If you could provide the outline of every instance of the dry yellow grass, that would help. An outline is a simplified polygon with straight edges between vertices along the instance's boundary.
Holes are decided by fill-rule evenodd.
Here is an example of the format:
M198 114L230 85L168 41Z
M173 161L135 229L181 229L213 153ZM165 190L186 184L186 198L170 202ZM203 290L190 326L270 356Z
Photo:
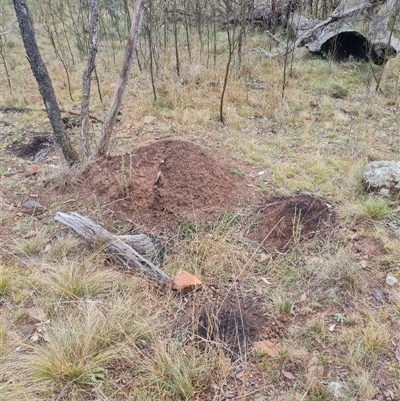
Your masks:
M399 343L398 330L400 303L398 288L384 285L388 271L399 277L398 262L399 251L398 234L388 231L386 222L400 220L397 201L366 194L360 181L368 160L399 160L398 116L400 101L398 88L400 57L390 60L384 69L367 64L316 59L302 49L295 50L291 73L282 98L283 59L267 59L251 49L273 46L265 36L254 31L246 37L241 68L232 68L225 100L225 127L218 120L218 109L226 60L226 32L218 32L216 65L195 45L190 60L185 46L180 48L181 78L176 76L173 46L160 53L155 79L158 100L153 99L148 68L134 67L124 99L122 121L116 126L112 152L120 155L145 139L175 137L199 143L216 153L219 149L239 163L247 162L257 171L265 171L266 178L256 191L286 195L301 190L336 202L341 226L338 233L297 245L285 254L276 253L261 263L258 246L246 238L251 210L243 209L240 222L234 214L212 227L198 226L195 221L185 222L174 240L174 248L167 251L163 269L171 274L183 267L206 282L229 287L236 278L244 295L265 300L264 312L286 322L284 334L273 340L280 344L280 357L272 359L249 350L233 361L226 357L220 341L199 348L190 330L175 336L177 309L184 308L185 298L178 298L169 293L155 291L143 278L136 278L106 261L99 250L84 250L80 240L55 225L50 216L61 206L54 201L49 214L40 219L25 217L18 219L4 208L0 229L8 233L0 242L3 261L0 272L0 400L205 400L212 393L213 399L303 401L335 400L327 385L335 380L345 385L347 400L399 399L400 377L394 352ZM2 92L1 106L29 107L34 110L9 116L0 112L0 118L13 124L1 126L1 132L18 141L28 132L46 132L50 130L36 85L23 51L17 29L9 38L6 56L13 90ZM69 97L64 69L55 58L48 39L38 24L38 40L61 106L66 110L79 110L81 79L85 61L80 59L70 68L73 102ZM104 101L102 105L93 86L90 112L103 119L112 95L124 50L103 40L96 64ZM20 169L24 167L4 152L1 185L16 204L31 191L27 184L2 175L13 162ZM373 261L350 246L359 236L381 241L389 253ZM60 173L48 172L49 182L67 189L76 187L77 172L67 172L58 160ZM27 308L42 307L50 321L44 322L27 321ZM316 356L323 372L309 380L310 362ZM373 71L382 75L381 93L374 91ZM142 123L145 115L156 116L154 126ZM0 73L0 88L7 88L6 76ZM30 238L23 237L34 228L40 234ZM98 205L97 216L109 218ZM100 124L92 126L98 137ZM346 317L340 323L337 313Z

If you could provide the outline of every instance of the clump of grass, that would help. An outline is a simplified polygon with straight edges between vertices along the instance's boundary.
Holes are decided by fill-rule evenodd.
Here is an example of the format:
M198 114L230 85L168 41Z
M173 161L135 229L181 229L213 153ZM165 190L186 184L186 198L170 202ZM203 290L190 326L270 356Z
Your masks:
M40 253L43 249L47 241L47 239L44 233L39 233L33 237L25 240L19 243L19 247L23 253L24 253L28 256L32 256Z
M68 316L56 324L47 332L47 343L35 347L32 354L28 356L28 369L30 373L36 380L50 383L57 386L69 384L80 386L94 383L103 378L105 368L116 356L116 350L106 344L107 339L103 337L107 324L102 314L94 308L89 308L80 316Z
M55 187L64 192L70 189L72 190L77 188L82 182L82 175L83 171L87 168L89 162L80 164L76 166L70 167L64 162L60 162L62 163L53 170L49 170L45 176L44 180L51 183Z
M390 213L390 208L388 202L385 198L373 196L368 196L363 202L359 203L349 203L344 207L342 209L344 216L352 220L359 221L377 221L385 219Z
M68 256L70 256L77 251L79 247L82 243L76 238L71 236L62 237L57 239L51 246L49 250L47 255L50 259L54 259L58 261L64 259Z
M70 309L49 328L46 335L46 342L36 345L26 359L26 369L29 377L36 381L51 384L54 390L68 387L75 388L80 388L87 385L93 385L100 381L106 379L107 368L127 355L133 355L153 328L153 318L150 312L152 308L148 308L149 304L140 296L118 296L109 300L112 306L102 311L100 308L101 304L91 303L80 304L78 309ZM149 309L145 311L144 305Z
M84 262L74 261L66 261L60 265L49 265L41 274L39 282L40 287L43 293L52 295L58 299L71 300L76 300L88 297L93 298L105 291L113 286L117 279L117 274L110 270L100 270L96 268L93 261L89 260Z
M373 354L379 354L388 351L390 344L390 334L385 324L382 323L372 319L362 331L362 345L365 350Z
M378 197L378 198L373 197L369 197L365 202L361 204L359 211L361 218L369 220L381 220L387 217L390 212L390 209L386 200L383 198Z
M278 313L284 315L288 315L292 313L294 307L294 303L290 300L284 292L279 290L276 290L271 292L271 299L274 310Z
M6 350L8 346L8 326L6 320L2 317L0 317L0 359L2 355Z
M152 387L152 394L156 393L160 397L168 396L175 400L188 400L195 399L198 394L204 391L212 385L215 381L227 376L230 370L230 362L217 350L209 348L202 352L193 347L188 348L175 339L169 339L162 341L157 341L155 350L154 359L149 359L145 362L143 378L146 387Z
M8 267L1 265L0 266L0 297L4 296L10 293L12 287L13 279L14 272Z
M312 291L316 294L322 294L325 298L327 294L333 298L337 295L348 292L361 292L364 290L365 284L358 266L356 262L354 254L343 248L339 248L336 253L329 256L329 259L322 260L313 266L314 272L311 278L310 283Z
M153 322L157 317L157 313L154 308L153 302L146 293L142 291L135 294L125 294L122 296L115 296L110 301L112 305L104 314L107 324L104 330L103 338L108 338L108 343L117 343L125 341L128 344L134 347L141 345L144 340L151 334L152 330Z
M196 222L188 219L189 220L185 220L181 223L179 231L180 235L180 239L190 238L192 237L198 232L199 228Z
M339 98L342 99L348 96L349 92L349 89L346 87L336 83L332 83L330 84L331 92L331 96L335 98Z

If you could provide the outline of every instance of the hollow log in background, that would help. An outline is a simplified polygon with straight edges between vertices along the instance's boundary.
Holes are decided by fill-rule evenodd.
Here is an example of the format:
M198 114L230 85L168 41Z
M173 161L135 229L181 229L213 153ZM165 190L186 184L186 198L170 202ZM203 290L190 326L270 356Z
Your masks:
M306 37L298 46L304 45L311 53L326 56L330 55L337 59L345 59L351 56L359 60L368 60L371 46L367 38L361 33L356 30L350 21L340 20L318 28L313 31L311 36ZM288 22L288 26L296 37L300 37L321 22L317 20L298 15L293 15Z
M393 36L393 25L400 12L400 0L390 0L382 6L371 22L368 37L353 26L361 17L362 12L370 8L370 4L363 0L355 0L351 2L342 2L325 22L299 15L291 15L287 22L287 26L295 37L297 46L305 46L312 53L325 56L329 55L339 60L351 57L358 60L372 60L375 64L382 65L391 57L395 56L400 49L400 41Z

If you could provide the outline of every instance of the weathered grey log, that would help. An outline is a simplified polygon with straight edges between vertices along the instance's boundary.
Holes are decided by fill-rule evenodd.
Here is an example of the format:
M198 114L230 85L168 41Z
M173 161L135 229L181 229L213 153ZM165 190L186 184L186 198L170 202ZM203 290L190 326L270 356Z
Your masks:
M269 54L259 49L255 49L267 56L269 58L279 57L292 52L296 48L317 41L319 41L310 47L316 50L323 40L318 38L323 35L323 31L330 32L330 28L326 28L330 25L337 24L333 30L334 31L338 31L341 23L342 24L346 23L350 25L352 20L358 16L365 9L371 5L367 0L354 0L349 3L350 6L339 5L334 11L329 18L323 21L313 20L300 16L290 15L285 22L295 34L295 40L289 45L274 54ZM327 37L332 38L331 33ZM300 29L297 28L298 25Z
M395 21L400 18L400 0L388 0L382 6L371 22L368 35L368 38L372 45L372 49L371 56L376 64L383 64L388 58L393 57L400 51L400 40L394 37L393 33Z
M145 251L151 247L148 242L146 244L143 236L119 236L112 234L88 218L74 212L68 213L57 212L54 218L59 222L71 228L89 242L91 243L103 245L108 255L116 261L122 264L126 267L138 270L142 272L152 279L161 282L166 282L170 279L166 274L125 242L127 240L131 244Z
M371 60L376 64L381 65L386 62L388 58L395 56L400 49L400 41L393 36L393 23L400 13L400 0L389 0L381 8L372 20L368 36L358 31L354 25L359 19L362 12L368 9L370 12L371 4L365 0L348 0L340 3L326 21L320 21L300 15L291 15L287 22L288 27L296 38L295 47L305 45L311 53L326 56L330 55L337 59L344 59L351 56L355 59L362 60Z
M299 46L304 45L311 53L325 56L329 55L337 59L344 59L350 56L356 59L368 60L370 51L370 44L367 38L361 33L356 30L353 25L350 18L336 21L324 26L322 26L318 29L313 29L316 25L321 25L321 21L309 18L299 15L293 15L291 19L287 24L296 37L305 37L304 43L299 43ZM311 35L304 34L311 31Z

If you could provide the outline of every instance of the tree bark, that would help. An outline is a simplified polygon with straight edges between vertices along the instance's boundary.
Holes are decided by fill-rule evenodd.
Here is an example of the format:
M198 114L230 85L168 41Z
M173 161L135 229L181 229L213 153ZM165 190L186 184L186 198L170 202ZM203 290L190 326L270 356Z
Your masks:
M91 85L91 76L95 66L95 62L98 46L98 35L97 31L98 17L98 0L90 0L90 43L87 64L83 77L82 88L81 119L82 117L81 136L81 152L83 158L87 158L90 154L90 137L89 133L90 125L89 109Z
M111 135L115 121L119 111L134 58L137 41L140 33L145 5L148 0L136 0L129 37L126 47L125 55L115 91L112 99L111 104L104 123L100 140L97 152L99 156L103 156L107 154Z
M66 135L59 108L50 77L41 56L35 37L33 25L26 0L13 0L14 6L20 29L26 53L34 76L38 84L40 93L42 97L53 131L56 142L60 147L67 162L71 165L78 161L79 158L69 139Z
M69 214L56 212L55 220L71 228L88 241L88 242L103 245L108 255L116 261L123 264L125 267L134 269L144 273L150 278L161 283L167 282L170 278L163 271L158 268L151 262L145 258L125 242L128 242L144 252L148 252L152 248L148 241L144 240L143 236L118 236L112 234L86 217L82 216L77 213L73 212Z

